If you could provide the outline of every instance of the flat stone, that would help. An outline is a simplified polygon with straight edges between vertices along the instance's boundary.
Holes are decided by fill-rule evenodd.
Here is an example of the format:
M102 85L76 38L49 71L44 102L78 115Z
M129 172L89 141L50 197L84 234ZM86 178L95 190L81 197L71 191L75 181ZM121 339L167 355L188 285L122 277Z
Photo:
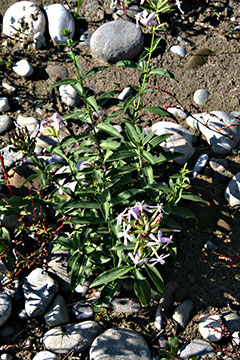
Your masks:
M94 313L91 307L90 306L82 305L81 303L77 303L73 305L72 312L76 319L81 320L85 320L89 319L93 317Z
M203 338L209 341L214 342L219 342L222 338L222 330L223 330L221 325L222 323L220 316L216 315L205 315L200 317L199 322L199 331Z
M48 65L46 69L45 69L49 77L54 81L60 80L68 78L69 74L69 73L66 67L63 66L65 65Z
M232 333L232 343L235 345L240 346L240 331L236 331Z
M13 122L11 118L7 115L0 115L0 134L2 134L8 130L9 130L12 125L12 121Z
M80 41L80 45L84 45L85 46L90 47L90 40L93 33L93 31L87 30L83 30L85 31L81 32L79 39Z
M141 10L141 9L138 5L134 4L128 4L127 6L126 4L126 8L125 13L123 10L121 6L114 6L112 12L112 16L114 20L124 20L131 21L135 23L136 19L135 18L136 14L140 12Z
M116 21L111 21L104 24L97 29L93 34L90 41L90 46L93 52L98 56L110 62L115 62L119 60L128 60L133 58L139 54L143 48L144 38L143 34L140 28L136 28L135 24L131 22L122 20Z
M205 64L208 60L209 55L213 52L212 51L206 48L201 48L196 51L193 56L190 57L186 64L186 69L195 69Z
M182 119L186 119L187 118L187 114L183 108L181 107L170 107L166 110L175 116L177 116Z
M208 162L208 156L207 154L203 154L199 156L196 162L192 171L193 178L194 177L195 177L200 173L201 173L207 164Z
M11 299L7 294L1 293L0 294L0 326L4 325L10 316L12 311L12 308Z
M232 333L236 331L240 331L240 317L237 313L229 312L221 314L223 321L227 328L230 333Z
M53 302L48 311L44 316L45 321L47 325L51 326L55 326L63 324L68 322L70 319L65 300L61 295L57 295Z
M140 311L141 307L141 306L137 301L133 299L123 298L114 298L109 305L113 308L113 312L118 313L132 313Z
M25 116L21 114L19 114L16 121L18 125L22 128L26 127L28 131L30 134L33 133L33 132L39 124L38 120L36 118L32 117Z
M128 87L124 88L118 96L118 99L123 100L121 101L125 101L132 93L132 91L131 87Z
M50 254L50 260L48 264L48 273L52 276L56 278L59 284L59 290L62 292L67 292L71 291L71 274L68 273L67 268L68 261L70 257L70 251L66 251L60 250Z
M77 106L80 102L80 95L71 85L67 84L63 85L62 84L59 88L59 92L61 97L62 102L69 106Z
M12 69L19 75L25 77L31 76L33 73L33 68L29 61L25 59L22 59L13 65Z
M240 172L238 172L229 183L226 189L224 194L225 198L230 206L232 207L236 206L240 206Z
M193 302L190 300L186 300L183 302L178 306L175 309L172 317L174 321L184 329L186 326L189 320L193 310Z
M131 329L127 328L112 328L107 330L98 336L93 342L91 346L89 356L89 360L124 360L128 359L135 360L151 360L151 353L147 343L142 336L135 331Z
M173 53L178 55L182 57L185 57L187 52L186 53L186 49L184 47L177 45L173 45L172 47L171 45L170 51Z
M10 168L16 161L22 158L22 154L17 153L12 151L10 145L9 145L0 149L1 154L2 153L4 161L5 168L6 170ZM0 173L2 173L2 170L0 166Z
M207 90L203 89L199 89L195 91L193 97L194 102L198 105L203 105L208 99L210 95L210 94Z
M215 356L215 352L214 348L210 344L205 341L199 339L195 339L191 341L189 341L182 346L178 352L178 359L181 360L187 360L192 356L198 356L199 360L206 356L206 355L211 358Z
M0 112L5 112L9 110L10 108L9 104L8 99L7 97L0 97Z
M47 351L41 351L37 354L36 354L32 360L56 360L58 359L57 355L51 352Z
M36 268L26 277L23 286L23 290L25 301L25 309L29 317L32 317L44 314L47 308L53 297L56 293L58 289L58 285L56 281L51 278L45 271L40 268Z
M68 324L63 327L56 327L51 329L44 334L43 339L43 344L47 350L51 351L57 354L66 354L73 349L77 353L82 351L86 349L90 346L92 342L101 332L101 326L94 321L89 321L73 324Z
M18 35L24 40L27 40L30 36L38 32L44 33L45 29L45 25L46 23L44 14L36 4L30 1L19 1L10 6L5 13L3 19L3 33L8 36L14 38L18 31L21 27L21 22L24 21L28 26L28 28Z

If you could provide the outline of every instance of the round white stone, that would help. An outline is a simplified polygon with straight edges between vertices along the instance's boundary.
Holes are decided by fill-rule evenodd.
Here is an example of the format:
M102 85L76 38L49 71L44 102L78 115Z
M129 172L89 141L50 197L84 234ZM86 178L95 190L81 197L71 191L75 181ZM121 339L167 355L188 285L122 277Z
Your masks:
M203 105L208 99L210 95L210 94L207 90L203 89L199 89L195 91L193 97L194 102L198 105Z
M177 45L175 45L171 47L170 50L173 53L178 55L182 57L185 57L186 55L186 49L184 47Z
M25 76L27 77L33 74L33 68L32 66L27 60L23 59L14 64L13 67L13 69L17 74L21 76Z
M76 106L79 104L80 100L80 96L78 92L69 84L64 84L59 87L59 91L61 98L63 102L64 103L69 106Z
M48 27L50 36L52 40L58 43L66 43L66 39L67 38L62 35L62 31L65 29L69 29L71 32L70 38L72 38L74 34L75 30L75 23L73 18L71 14L63 5L59 4L51 4L53 5L48 5L43 8L46 12L48 20Z
M3 32L4 34L13 38L17 33L20 28L21 30L21 22L24 21L28 27L20 36L23 39L27 39L29 36L29 34L32 35L38 32L44 33L45 29L46 20L44 15L37 5L30 1L21 1L15 3L8 8L3 18Z
M40 351L39 353L34 356L33 360L57 360L57 355L51 352L47 351Z
M4 112L9 110L10 108L8 101L9 100L5 97L0 97L0 112Z

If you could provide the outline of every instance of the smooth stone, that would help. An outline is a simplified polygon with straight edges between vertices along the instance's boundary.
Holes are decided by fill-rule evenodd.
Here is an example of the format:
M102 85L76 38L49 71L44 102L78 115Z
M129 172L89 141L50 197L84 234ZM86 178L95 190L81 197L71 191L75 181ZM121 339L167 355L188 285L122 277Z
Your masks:
M118 99L124 101L132 94L132 90L131 87L128 87L124 88L118 96Z
M199 322L199 331L203 338L209 341L214 342L219 342L222 338L222 327L221 325L222 321L219 315L205 315L200 317Z
M18 314L18 317L22 320L29 318L28 317L27 313L25 309L26 308L22 309L21 309Z
M85 31L83 31L80 36L79 38L80 42L80 45L84 45L85 46L90 47L90 40L93 33L93 31L87 30Z
M10 316L12 311L12 308L11 299L7 294L1 293L0 294L0 326L4 325Z
M67 78L68 78L69 74L68 70L63 66L65 65L48 65L46 69L45 69L49 77L54 81L61 80Z
M109 305L113 308L113 312L118 313L132 313L140 311L141 307L141 306L137 301L133 299L123 298L114 298Z
M193 178L194 177L195 177L200 173L201 173L207 164L208 162L208 156L207 154L203 154L199 156L196 162L192 171Z
M235 345L240 346L240 331L236 331L232 333L232 343Z
M32 35L38 32L43 34L45 30L45 26L46 22L44 14L36 4L30 1L19 1L10 6L5 13L3 17L3 33L8 36L14 38L20 28L21 30L21 21L23 20L29 25L28 29L24 31L25 32L19 36L23 39L29 39L29 34Z
M138 5L134 4L128 4L130 5L126 5L126 15L124 12L121 6L120 7L116 6L114 6L112 12L112 16L114 20L123 20L135 22L136 21L135 17L141 10L141 9Z
M175 152L181 153L183 155L173 160L178 164L182 165L189 160L192 156L195 150L192 145L193 137L191 133L185 128L181 125L174 123L166 121L161 121L152 125L151 130L155 131L156 135L160 135L169 133L173 135L168 138L168 139L161 143L161 147L166 151Z
M7 97L0 97L0 112L5 112L9 110L10 108L9 104L8 99Z
M22 158L22 154L17 153L12 151L10 145L9 145L0 149L0 151L3 156L5 168L7 170L18 160ZM0 166L0 173L2 173L2 170Z
M51 352L47 351L41 351L37 354L36 354L32 360L56 360L58 359L57 355Z
M31 76L33 73L33 68L29 61L25 60L27 59L22 59L13 65L12 69L19 75L25 77Z
M75 289L74 290L74 291L82 296L84 296L87 292L89 288L90 283L91 282L87 281L83 284L85 285L78 284L80 285L77 285Z
M8 92L12 93L17 89L15 87L3 81L2 82L2 87L6 89Z
M102 330L100 325L94 321L86 321L74 324L68 324L62 327L57 327L53 328L46 332L43 336L43 344L47 350L51 351L57 354L66 354L73 349L77 353L89 348L93 340L100 334Z
M208 49L204 48L200 48L202 49L198 49L194 55L190 57L190 58L187 62L185 67L186 67L187 71L189 69L195 69L205 64L208 60L209 55L213 52L212 51Z
M1 281L2 288L4 292L4 293L11 297L12 297L17 293L20 288L20 283L19 278L17 278L13 279L10 286L8 285L9 283L9 278L6 276L5 275Z
M57 295L53 302L48 311L44 316L45 321L47 325L51 326L55 326L60 325L66 323L70 320L70 317L67 308L65 299L60 295Z
M189 341L182 346L178 352L178 359L181 360L187 360L192 356L198 356L198 360L202 359L206 355L211 358L215 356L216 354L214 349L212 345L203 340L199 339L195 339L190 341Z
M164 335L162 336L160 336L158 340L158 345L159 343L160 348L164 349L167 345L168 341L166 336Z
M222 128L224 128L222 131L224 134L233 136L234 140L240 141L240 126L233 126L240 121L237 118L226 112L222 111L213 111L209 113L205 113L195 114L191 116L188 116L186 120L187 124L195 130L200 131L205 137L208 143L212 147L212 151L218 154L226 154L228 153L237 146L237 142L227 138L222 134L220 132Z
M61 85L59 88L59 92L63 103L64 103L69 106L77 106L80 102L80 94L69 84L64 84L66 85Z
M11 126L13 121L12 120L8 115L0 115L0 134L1 134L7 131Z
M122 20L116 21L111 21L104 24L97 29L93 34L90 41L90 46L93 52L98 56L110 62L115 62L119 60L128 60L133 58L138 55L141 51L143 47L144 41L144 37L142 32L140 28L136 28L135 24L131 22Z
M186 300L183 302L178 306L176 308L173 313L173 315L172 317L174 321L184 329L189 321L193 310L193 302L190 300Z
M34 48L37 50L46 48L46 41L44 35L40 32L38 32L34 34L33 38Z
M240 172L238 172L229 183L227 186L224 194L225 198L230 206L232 207L236 206L240 206Z
M186 53L186 49L184 47L177 45L173 45L175 46L171 46L170 51L173 53L178 55L182 57L185 57L187 52Z
M187 118L187 114L181 106L181 108L179 107L171 107L167 108L167 111L174 115L174 116L178 116L179 118L183 119L183 120Z
M48 28L51 39L57 43L66 43L67 41L66 37L62 35L62 31L67 28L71 31L70 37L71 39L74 35L75 29L75 23L73 18L70 12L61 4L51 4L53 5L48 5L44 6L44 9L46 13L48 21Z
M230 172L228 170L228 161L225 159L212 158L209 160L209 164L212 169L213 169L214 173L214 180L219 182L226 181L230 181L231 176L232 177Z
M208 241L204 244L204 248L208 250L217 250L217 246L209 240L210 241Z
M33 132L39 124L38 120L36 118L32 117L22 116L24 115L19 114L16 121L18 125L22 128L26 127L28 131L30 134L33 133Z
M67 251L59 250L55 252L50 254L50 260L48 264L48 273L52 276L56 278L59 284L59 290L62 292L67 292L71 291L71 274L68 273L67 268L68 261L70 257L70 251Z
M225 313L221 314L223 321L227 328L230 333L234 333L236 331L240 331L240 317L237 313L227 312L229 313Z
M143 337L135 331L131 329L127 328L110 328L98 336L93 342L91 346L89 356L89 360L124 360L128 359L135 360L151 360L151 353L147 343Z
M177 39L182 45L189 45L190 43L191 42L187 39L179 35L178 34Z
M13 360L13 356L9 354L5 353L2 353L0 357L1 360Z
M199 89L195 91L193 97L194 102L198 105L203 105L208 99L210 95L210 94L207 90L203 89Z
M36 145L38 148L45 149L50 145L57 145L57 141L54 137L50 136L47 136L41 135L37 137L36 141Z
M45 313L48 306L54 296L58 290L58 286L57 282L50 277L44 270L40 268L36 268L26 277L23 286L23 290L25 301L25 309L29 317L41 315Z
M81 320L85 320L89 319L93 317L94 313L91 307L89 306L82 305L81 303L77 303L73 305L72 312L76 319Z

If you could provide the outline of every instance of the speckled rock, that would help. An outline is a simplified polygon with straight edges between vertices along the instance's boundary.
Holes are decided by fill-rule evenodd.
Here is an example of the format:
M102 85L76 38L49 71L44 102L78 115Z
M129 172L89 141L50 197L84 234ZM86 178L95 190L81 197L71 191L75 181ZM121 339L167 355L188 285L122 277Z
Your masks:
M131 21L135 22L136 21L135 17L137 13L141 11L140 7L136 4L130 4L126 6L126 9L125 14L121 6L114 6L112 10L112 16L114 20L124 20Z
M186 326L189 320L193 310L193 302L190 300L186 300L183 302L178 306L175 309L172 317L174 321L184 329Z
M216 355L215 352L214 348L210 344L205 341L199 339L195 339L191 341L189 341L181 347L178 353L178 359L181 360L187 360L192 356L198 356L199 360L203 357L207 355L210 359Z
M3 112L5 112L9 110L10 108L9 104L8 99L7 97L0 97L0 113Z

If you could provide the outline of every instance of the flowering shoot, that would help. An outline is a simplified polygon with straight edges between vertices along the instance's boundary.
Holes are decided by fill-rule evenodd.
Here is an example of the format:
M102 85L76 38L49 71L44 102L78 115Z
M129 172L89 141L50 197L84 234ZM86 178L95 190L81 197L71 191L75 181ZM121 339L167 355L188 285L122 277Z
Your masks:
M146 9L144 10L136 15L135 14L136 22L136 26L138 29L139 25L139 21L142 25L146 26L157 25L157 21L153 19L156 17L156 14L153 12L149 14L148 15L148 11Z

